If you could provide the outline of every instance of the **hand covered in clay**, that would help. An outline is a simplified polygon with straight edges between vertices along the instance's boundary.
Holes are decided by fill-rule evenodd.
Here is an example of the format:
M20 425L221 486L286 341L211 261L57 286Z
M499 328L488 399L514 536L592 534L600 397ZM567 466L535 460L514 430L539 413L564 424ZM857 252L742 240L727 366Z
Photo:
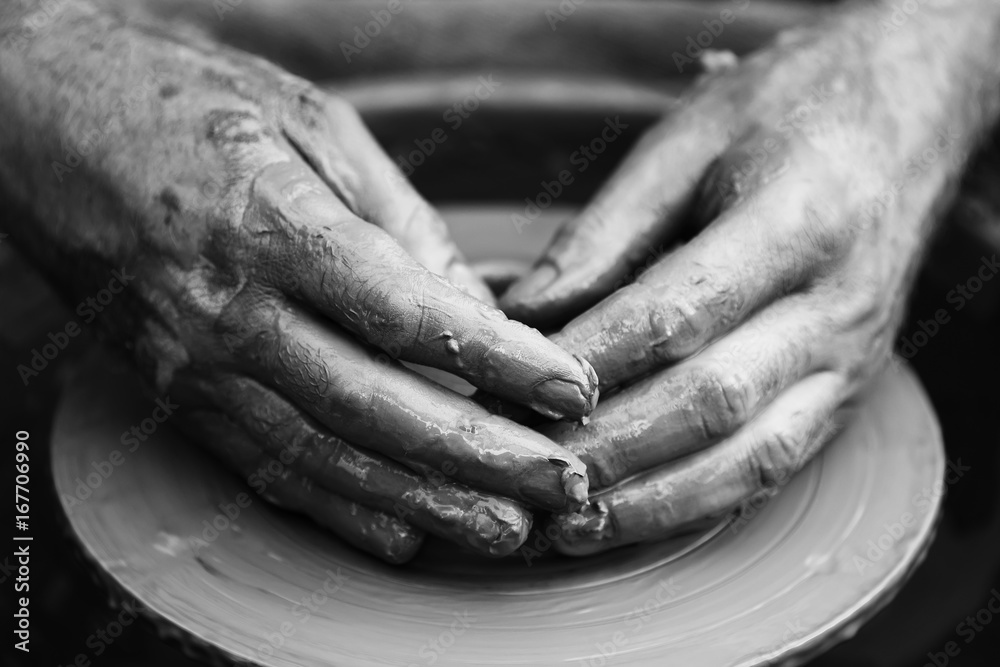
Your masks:
M426 530L495 556L512 552L526 537L531 517L516 500L549 510L563 510L586 499L587 482L581 461L536 432L497 416L401 365L404 360L451 372L480 387L553 417L579 419L590 412L597 388L591 367L479 299L489 295L462 260L438 216L401 177L347 104L258 59L214 46L176 40L76 2L30 41L4 40L0 186L12 215L10 238L56 279L76 302L106 286L116 270L128 283L99 316L112 341L126 346L155 388L181 406L178 424L228 461L276 502L308 514L367 550L398 563L412 556ZM16 2L1 18L16 21Z
M601 380L602 400L587 426L556 424L541 430L586 462L594 492L585 511L558 516L563 552L579 555L663 537L695 520L725 513L752 495L777 489L812 458L835 431L837 410L888 362L908 291L933 223L977 135L996 117L998 82L995 54L1000 25L996 6L977 2L922 3L922 13L902 30L883 35L878 18L892 8L876 1L833 16L817 27L795 31L733 68L709 74L645 137L590 205L563 228L535 269L500 300L508 315L539 326L553 326L583 311L551 339L592 362ZM692 222L702 230L662 257L650 253Z

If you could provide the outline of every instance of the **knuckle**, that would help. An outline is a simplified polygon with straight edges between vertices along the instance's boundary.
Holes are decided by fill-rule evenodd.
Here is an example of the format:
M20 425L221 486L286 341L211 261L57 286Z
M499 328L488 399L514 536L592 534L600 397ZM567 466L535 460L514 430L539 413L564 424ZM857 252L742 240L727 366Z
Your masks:
M857 271L853 272L849 279L838 285L841 296L835 302L839 302L836 316L843 331L877 330L888 326L894 314L893 306L898 300L889 297L879 269Z
M216 305L217 312L205 314L214 320L213 332L227 355L234 357L244 356L253 350L258 336L265 332L259 324L259 317L268 311L271 306L261 290L247 281L237 292L220 299L223 305Z
M207 126L206 137L214 145L219 148L231 148L245 145L262 143L265 138L270 136L270 131L260 114L248 110L228 109L213 109L208 114L206 121Z
M338 120L355 120L361 118L356 108L344 98L337 95L326 94L316 90L316 96L322 99L328 115L332 118Z
M656 363L664 363L678 360L684 357L696 347L702 335L702 329L692 308L680 303L667 304L655 302L651 298L644 296L643 300L649 302L647 318L647 328L652 354ZM640 288L648 291L650 288Z
M702 222L707 222L723 211L731 208L746 198L761 179L761 172L768 155L762 160L748 147L737 147L724 154L714 162L704 179L699 199L703 207L702 213Z
M342 109L346 110L349 105L341 98L320 89L312 83L295 77L289 77L282 87L283 111L293 116L309 129L314 129L325 124L326 118L336 118Z
M279 388L293 392L300 400L308 403L321 404L326 396L333 381L332 374L318 351L295 345L284 345L278 344L279 349L273 351L275 383Z
M696 375L691 384L693 393L689 418L690 424L699 436L706 440L716 440L731 434L741 427L749 418L751 399L748 382L736 373L725 373L715 369L702 371Z
M335 99L339 99L320 90L310 82L301 82L295 89L297 103L301 109L314 110L319 113L324 109L329 109Z
M851 245L850 241L853 234L850 224L845 224L839 206L820 197L812 196L803 203L801 215L804 223L800 228L803 240L807 245L810 251L819 263L824 264L840 259Z
M638 456L635 450L627 445L605 448L591 457L581 457L585 462L589 470L592 465L599 488L605 488L613 485L635 471Z
M762 440L746 455L745 462L747 479L760 491L773 490L787 482L790 475L802 465L801 449L796 438L785 432L775 432Z
M855 335L851 345L845 346L839 358L832 365L832 369L839 373L849 385L860 386L883 370L892 358L896 329L888 324L868 329Z
M616 461L617 455L613 452L605 456L596 456L587 462L588 473L597 488L605 488L614 484L621 478L624 466Z

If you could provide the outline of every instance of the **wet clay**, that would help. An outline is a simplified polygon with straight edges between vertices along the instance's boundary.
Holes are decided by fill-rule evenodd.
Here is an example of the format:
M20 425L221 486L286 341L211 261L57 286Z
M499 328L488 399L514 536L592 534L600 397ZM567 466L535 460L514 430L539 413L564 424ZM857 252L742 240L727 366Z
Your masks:
M892 369L861 398L851 423L810 465L775 496L745 508L745 517L724 519L706 531L587 558L557 557L544 533L530 536L527 551L499 560L471 555L431 537L417 558L403 568L386 565L350 547L311 522L270 506L232 475L164 425L132 452L118 440L123 430L147 417L151 408L127 374L116 374L106 363L76 379L67 390L53 430L54 480L73 533L90 561L119 597L138 600L163 631L196 647L266 665L314 667L429 664L461 666L571 664L720 666L795 663L850 635L893 596L930 543L943 492L944 452L933 410L913 374L904 367ZM117 449L125 461L80 501L79 483ZM224 512L245 491L251 500L232 520ZM323 604L302 605L313 594Z

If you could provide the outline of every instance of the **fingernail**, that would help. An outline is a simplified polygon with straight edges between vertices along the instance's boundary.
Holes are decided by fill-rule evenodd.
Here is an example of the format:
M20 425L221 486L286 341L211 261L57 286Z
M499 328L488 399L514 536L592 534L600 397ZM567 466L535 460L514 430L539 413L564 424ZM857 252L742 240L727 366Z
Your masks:
M597 500L588 504L576 512L562 514L552 517L559 530L561 551L574 555L583 555L601 550L614 539L616 531L613 521L607 507L603 501Z
M518 488L518 497L531 504L552 511L565 511L569 505L568 491L564 486L556 467L550 465L534 467L536 468L520 476L521 482Z
M516 282L506 291L501 300L503 306L515 306L535 301L542 291L554 282L558 276L558 272L554 266L546 263L538 267L531 273Z
M547 461L555 467L561 468L559 479L563 494L561 505L557 509L563 512L572 512L577 510L587 503L589 491L589 480L586 469L582 464L574 460L552 455Z
M521 547L528 536L532 525L532 516L526 512L506 512L503 517L496 517L496 523L498 531L496 536L488 547L489 553L494 556L501 557L509 555Z
M553 419L564 419L567 414L576 415L582 415L589 412L590 397L585 397L583 391L579 385L573 382L552 378L537 385L529 391L528 403L531 408Z
M574 504L574 508L578 508L584 506L587 502L589 491L589 480L586 474L581 474L568 467L562 472L562 481L568 497Z
M577 355L573 355L579 362L586 376L589 389L589 408L584 415L585 419L597 406L600 393L599 388L599 378L595 370L588 361Z
M380 543L376 545L374 552L380 557L391 564L404 564L413 558L421 548L424 540L424 535L423 531L407 526L389 526L389 533L380 535L376 532L376 541Z
M418 512L414 515L413 522L429 532L459 543L463 541L480 553L496 556L505 556L517 550L527 538L531 528L532 517L529 512L513 500L501 498L444 485L428 498L425 507L431 511L426 516Z
M570 380L557 378L547 380L535 386L528 394L529 406L541 413L554 419L563 419L570 416L586 424L587 418L596 406L599 393L599 380L592 366L579 356L573 355L574 359L579 363L581 370L579 377Z

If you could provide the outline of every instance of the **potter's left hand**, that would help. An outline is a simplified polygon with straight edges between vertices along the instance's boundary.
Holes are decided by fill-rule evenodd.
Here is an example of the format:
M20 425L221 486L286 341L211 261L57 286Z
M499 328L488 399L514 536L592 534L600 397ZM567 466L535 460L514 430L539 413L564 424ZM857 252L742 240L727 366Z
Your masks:
M814 456L835 430L835 413L888 359L922 249L976 134L996 117L997 68L987 60L1000 32L1000 13L992 3L964 0L941 7L927 1L905 30L881 34L878 12L892 13L888 3L862 3L816 27L788 34L738 66L704 79L679 107L650 132L583 213L564 228L534 270L507 292L502 304L509 315L537 325L553 325L589 307L552 339L562 347L591 361L601 379L602 400L587 426L556 424L544 432L582 459L597 490L584 512L556 517L563 531L560 549L577 555L661 537L694 520L728 511L753 494L777 488ZM649 263L648 248L666 242L685 220L708 223L690 242ZM630 282L627 276L643 263L650 267Z

